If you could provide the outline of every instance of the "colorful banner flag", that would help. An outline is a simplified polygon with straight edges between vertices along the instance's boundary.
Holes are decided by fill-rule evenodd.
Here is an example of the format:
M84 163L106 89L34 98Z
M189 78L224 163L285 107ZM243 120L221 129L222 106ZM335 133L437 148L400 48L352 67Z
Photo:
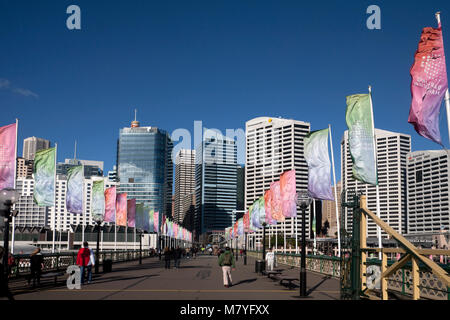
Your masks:
M67 181L66 204L67 211L71 213L78 214L83 214L83 186L84 182L83 165L78 165L80 166L75 166L68 169Z
M255 201L258 202L258 212L259 224L263 227L266 223L265 204L265 200L264 196L262 196Z
M149 232L154 232L154 217L155 213L153 209L149 211Z
M331 164L328 152L328 140L329 128L311 132L304 139L304 156L309 168L308 183L308 192L310 197L315 199L330 200L335 200L332 194L331 181Z
M448 87L444 49L441 25L439 24L438 28L427 27L423 29L416 53L415 52L414 63L410 70L411 80L411 90L412 100L408 120L414 127L418 134L442 145L439 127L439 119L440 107L446 91Z
M144 205L143 214L143 225L142 229L146 232L149 232L150 228L149 214L151 210L149 206L148 205Z
M116 214L116 186L112 186L112 187L106 189L104 193L105 195L105 212L104 221L107 222L115 222Z
M280 181L276 181L271 183L270 188L272 197L271 200L271 212L272 218L276 219L276 220L281 222L285 220L285 217L282 212L282 200L280 188Z
M131 199L127 200L127 226L133 228L136 226L136 199Z
M374 134L372 128L372 115L370 103L370 98L369 94L354 94L356 95L347 96L346 122L348 127L348 134L349 148L353 163L353 177L359 181L374 185L378 185L376 162L374 151Z
M159 212L155 212L154 215L153 219L154 223L154 232L160 233L159 232Z
M135 228L141 230L143 230L145 225L145 221L144 223L145 218L144 205L143 203L136 203L135 212Z
M34 190L33 194L34 202L39 206L54 206L55 196L55 169L56 148L49 148L51 149L40 150L36 152L35 156L33 169L34 183Z
M127 224L127 193L122 193L117 195L116 202L116 225L119 226L126 226Z
M280 177L280 188L282 203L282 212L285 217L297 217L297 210L296 199L297 201L296 185L295 170L290 170L283 173Z
M238 232L237 232L239 236L242 236L244 233L243 220L241 217L238 221Z
M94 182L93 180L92 193L92 217L94 221L103 221L105 212L105 205L104 184L104 180L95 180Z
M0 190L7 188L15 188L14 183L14 177L16 165L16 139L17 141L16 132L17 128L16 123L1 127L0 128Z
M277 221L272 217L271 210L271 200L272 196L271 191L270 189L266 191L264 196L265 204L265 213L266 223L270 225L276 225Z
M248 211L244 214L243 218L244 232L250 232L250 222L249 211Z

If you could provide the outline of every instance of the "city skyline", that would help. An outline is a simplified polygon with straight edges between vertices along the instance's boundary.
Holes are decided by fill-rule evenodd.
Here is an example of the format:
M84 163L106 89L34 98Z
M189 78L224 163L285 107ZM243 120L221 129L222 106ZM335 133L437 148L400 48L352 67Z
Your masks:
M334 141L340 141L345 130L345 96L356 93L366 93L368 84L373 86L375 128L409 134L412 138L412 151L440 149L438 145L418 135L407 121L411 98L409 90L410 78L409 72L422 28L436 25L435 12L442 11L444 43L449 43L449 15L447 2L437 1L432 4L412 3L406 8L397 3L380 2L382 21L381 30L368 30L365 25L367 4L354 2L327 4L328 10L319 10L319 4L277 3L263 0L257 7L241 2L185 4L139 3L130 4L118 3L111 7L111 16L118 18L123 10L131 13L112 24L99 3L79 2L83 16L81 31L70 31L65 27L66 3L28 3L7 1L7 10L0 10L2 29L8 30L4 42L16 44L2 53L0 81L0 100L5 107L2 125L13 123L19 117L18 151L22 149L22 140L27 137L36 136L58 143L58 161L72 156L75 139L78 143L79 158L105 161L105 172L111 171L115 163L116 143L119 128L127 126L134 116L134 108L138 109L137 118L145 125L160 127L171 133L178 128L185 128L193 134L193 122L200 119L207 128L229 129L245 128L245 121L261 116L279 117L309 122L312 130L325 128L331 123ZM445 112L441 109L440 127L444 145L449 147ZM26 50L42 30L46 35L35 50ZM340 181L338 144L334 143L337 174ZM321 35L318 40L309 38L310 27ZM307 38L314 51L300 49ZM39 31L33 28L36 18L43 27ZM135 59L122 59L124 53L132 54ZM96 40L96 54L88 50ZM359 39L357 46L352 40ZM55 52L61 53L56 60Z

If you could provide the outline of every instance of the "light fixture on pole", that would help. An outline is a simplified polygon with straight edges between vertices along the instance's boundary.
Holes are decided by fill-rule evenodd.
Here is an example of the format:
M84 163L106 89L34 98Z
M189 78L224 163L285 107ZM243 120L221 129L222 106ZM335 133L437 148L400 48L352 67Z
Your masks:
M101 217L99 216L95 221L97 224L97 241L95 263L95 274L97 274L99 273L99 269L100 247L100 237L101 225L103 221Z
M307 297L306 290L306 220L305 218L306 214L306 210L310 205L312 201L308 194L308 192L304 191L299 191L297 199L297 204L300 208L302 212L302 241L301 255L300 278L300 297Z
M20 198L20 194L17 190L10 188L5 188L0 191L0 213L4 220L4 249L3 262L5 274L5 280L7 286L9 271L8 265L9 243L9 227L13 217L17 216L18 212L17 210L12 210L13 204Z

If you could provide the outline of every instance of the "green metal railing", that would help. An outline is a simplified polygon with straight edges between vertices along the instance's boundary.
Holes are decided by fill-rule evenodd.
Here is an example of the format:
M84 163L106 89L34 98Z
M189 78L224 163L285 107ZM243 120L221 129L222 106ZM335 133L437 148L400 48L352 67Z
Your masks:
M65 271L69 265L76 265L77 252L69 252L67 253L59 253L43 254L43 264L42 273ZM139 260L140 254L140 250L108 250L99 252L99 259L96 263L102 265L105 260L111 260L113 263ZM30 274L30 255L14 255L15 263L11 268L10 273L10 278L16 278ZM142 258L146 258L154 256L154 251L148 250L142 250Z

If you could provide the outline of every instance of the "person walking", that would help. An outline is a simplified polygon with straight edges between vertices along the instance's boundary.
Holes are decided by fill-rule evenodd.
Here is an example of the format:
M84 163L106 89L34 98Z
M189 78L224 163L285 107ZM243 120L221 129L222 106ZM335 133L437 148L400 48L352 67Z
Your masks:
M30 269L31 273L29 278L28 279L28 284L30 285L32 279L33 283L33 288L35 288L37 281L37 285L40 286L40 279L43 266L43 255L41 254L41 250L42 249L38 248L31 254L30 259Z
M180 260L182 255L182 251L180 247L177 247L174 251L174 263L175 269L179 268L180 264Z
M14 300L14 298L8 286L8 277L5 272L5 267L3 263L4 248L0 246L0 297L6 297L10 300Z
M270 248L268 252L267 251L266 256L267 270L269 271L273 271L274 267L274 263L275 257L274 253L271 248Z
M165 269L170 269L170 265L171 253L168 247L165 247L163 255L164 255L165 265Z
M91 257L91 251L88 246L88 242L84 241L86 242L83 242L83 248L80 248L77 255L77 259L76 264L80 267L81 279L81 284L84 284L85 274L86 269L88 272L88 279L92 279L92 265L89 266L90 261Z
M222 266L224 287L228 288L232 286L232 283L231 270L235 271L235 258L231 251L229 247L226 247L224 253L219 256L219 262L218 260L219 266Z

